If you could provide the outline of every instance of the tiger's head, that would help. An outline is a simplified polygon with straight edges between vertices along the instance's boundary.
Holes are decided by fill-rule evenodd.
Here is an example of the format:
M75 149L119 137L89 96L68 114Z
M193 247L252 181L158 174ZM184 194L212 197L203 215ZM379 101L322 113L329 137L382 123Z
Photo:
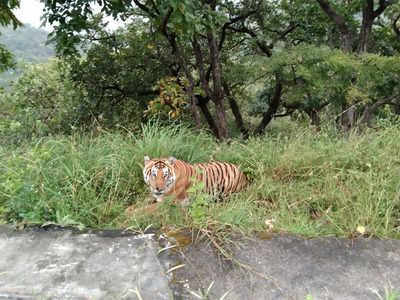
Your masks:
M144 179L145 183L149 186L151 191L153 195L157 200L157 201L161 201L164 194L168 193L174 185L176 178L174 170L174 166L176 159L175 157L171 157L167 159L163 158L157 159L151 159L147 156L144 156L144 167L143 171Z

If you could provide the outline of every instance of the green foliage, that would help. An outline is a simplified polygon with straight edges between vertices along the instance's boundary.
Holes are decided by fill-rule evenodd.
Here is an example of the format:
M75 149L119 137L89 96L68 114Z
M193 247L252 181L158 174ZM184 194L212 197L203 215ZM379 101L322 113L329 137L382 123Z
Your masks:
M133 136L135 143L135 150L139 158L139 161L142 162L144 156L147 155L151 158L174 156L188 162L204 162L211 153L214 148L215 139L203 132L193 132L193 129L187 127L182 125L163 126L157 121L142 125L140 135Z
M0 16L0 25L4 27L9 25L11 24L15 30L18 26L22 26L22 24L16 17L12 11L12 10L16 9L20 7L20 0L3 0L0 4L0 9L1 13Z
M74 127L75 110L80 100L83 100L83 96L80 90L76 90L68 78L69 66L63 62L54 60L47 63L29 66L26 71L22 74L12 87L4 91L0 95L0 103L2 118L0 118L0 139L9 143L18 142L24 139L36 136L41 136L63 132L70 132Z
M0 44L0 74L12 67L13 67L15 63L14 60L14 56L3 46L5 45Z
M380 101L394 105L398 103L398 90L400 86L399 70L400 66L400 58L396 56L387 57L375 54L365 54L357 56L326 47L318 47L303 45L286 50L280 51L269 60L259 60L262 64L259 68L270 78L278 73L283 80L286 88L282 97L282 110L319 111L324 107L329 104L334 118L341 114L341 107L345 102L358 107L360 115L367 105ZM269 81L258 95L257 101L253 102L252 111L256 115L266 111L274 91L274 81Z
M123 206L136 191L131 189L131 184L138 185L130 170L131 159L122 162L118 150L129 142L118 136L108 136L101 140L75 137L43 140L39 143L31 145L16 151L9 157L2 151L1 158L1 173L0 202L9 221L18 222L22 220L27 223L48 222L62 224L84 224L91 227L108 227Z
M204 192L205 184L202 182L197 182L195 178L190 178L193 185L189 188L188 192L190 199L191 203L189 211L195 225L202 227L206 227L206 223L208 210L210 202L213 199L208 194Z
M0 26L5 27L12 24L14 30L23 24L17 19L12 10L19 8L20 4L20 0L5 0L0 2ZM0 40L0 74L14 66L14 62L12 54L4 47ZM1 36L1 31L0 34Z
M217 1L215 9L207 3L193 0L131 1L101 1L102 14L94 15L89 0L58 1L45 0L47 21L56 25L51 39L57 43L58 55L77 54L75 47L81 41L83 57L69 57L67 62L53 62L29 67L12 88L0 94L0 214L8 221L71 224L93 227L138 227L142 225L194 227L206 230L210 227L260 231L271 230L271 220L275 220L275 230L313 236L321 235L399 237L399 187L396 181L399 172L398 117L394 115L399 112L400 66L398 37L390 26L399 13L398 5L391 6L372 28L372 37L383 36L372 43L369 55L339 52L341 33L315 1L262 1L256 8L253 1ZM153 216L127 216L123 210L131 205L144 206L146 190L142 177L143 155L162 157L175 156L188 162L219 160L239 164L252 182L249 189L220 202L209 201L208 195L201 193L201 185L193 187L193 202L186 215L169 201L162 206L164 214ZM264 137L218 144L212 136L167 120L141 123L146 108L173 116L181 113L186 102L183 96L186 85L164 79L174 77L179 79L185 66L185 76L193 76L195 96L214 114L217 107L210 105L215 99L205 94L204 79L213 96L223 91L217 89L219 74L228 88L224 91L227 101L235 98L247 126L268 110L278 81L283 81L279 113L291 115L291 120L274 121ZM367 118L369 113L376 116L379 130L358 135L350 133L344 139L330 124L344 114L349 105L354 108L359 119ZM331 6L343 17L352 36L358 32L363 1L335 1ZM113 33L106 31L102 15L134 19L128 27ZM318 131L304 127L304 116L314 117L319 113L328 120ZM93 125L97 135L76 136L75 127ZM104 128L124 128L127 135L107 133ZM5 67L11 64L11 56L0 48ZM200 65L197 49L197 42L204 62ZM3 146L17 141L21 148ZM59 137L58 133L73 133L68 137ZM139 9L132 3L149 5ZM234 123L232 114L227 122ZM214 70L221 66L221 74Z
M382 10L383 14L374 23L368 45L361 47L377 54L375 58L383 66L383 60L392 61L394 66L388 64L376 72L364 56L355 55L353 51L360 46L362 19L366 12L365 1L342 1L330 2L331 7L344 23L341 30L317 1L286 0L253 2L249 0L204 2L191 0L131 1L101 1L101 14L95 16L89 0L59 1L44 1L47 21L57 25L51 37L57 42L58 53L66 55L77 52L73 48L80 42L89 40L93 48L87 52L88 58L76 64L75 84L84 86L89 94L89 101L81 106L82 115L93 117L99 122L115 124L123 123L119 119L139 119L151 99L156 95L148 93L158 80L172 76L177 77L183 76L193 77L193 88L199 102L208 106L206 110L203 105L202 111L212 129L228 127L223 118L216 119L215 115L222 114L222 105L211 107L217 100L212 98L224 94L231 101L235 99L244 118L247 117L248 100L264 82L264 89L249 112L258 117L267 111L273 95L278 76L284 87L279 113L311 117L313 125L319 125L323 118L333 121L341 119L344 126L348 110L355 111L354 118L370 124L371 115L379 115L385 102L393 106L398 105L397 78L388 79L394 74L400 39L395 29L400 6L392 1L383 9L381 2L373 2L375 12ZM133 20L131 30L112 35L103 29L103 15L120 17L124 20ZM347 55L337 50L343 47L348 37ZM157 100L155 110L167 107ZM231 124L241 124L235 111L236 122ZM218 83L221 76L224 90ZM242 125L235 125L244 132ZM322 111L329 113L320 117ZM350 127L356 122L347 122ZM218 49L213 46L214 41Z
M140 123L149 101L155 97L159 91L152 89L161 78L173 75L174 69L174 64L166 50L164 43L151 37L145 24L133 24L127 28L111 34L100 28L101 23L97 23L96 28L92 33L100 40L94 44L90 39L92 32L88 38L89 48L85 50L86 54L85 58L70 58L71 68L71 77L77 89L84 89L88 96L81 100L78 108L79 122L87 126L95 122L103 127L109 128L117 126L134 127ZM95 20L92 22L99 22L102 20Z
M185 84L184 80L175 77L171 77L166 79L162 79L158 81L156 86L153 87L153 90L159 90L160 92L156 98L149 102L148 109L144 112L146 116L147 115L159 115L165 117L171 118L175 118L179 117L184 109L188 107L184 91Z

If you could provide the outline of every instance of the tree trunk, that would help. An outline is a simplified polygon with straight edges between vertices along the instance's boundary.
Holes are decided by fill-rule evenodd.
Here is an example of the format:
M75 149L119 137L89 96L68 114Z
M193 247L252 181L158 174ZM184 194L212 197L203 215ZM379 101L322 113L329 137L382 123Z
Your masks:
M188 83L185 88L185 90L190 102L190 107L193 119L194 119L197 130L201 128L201 123L197 108L196 98L194 95L194 90L195 82L188 64L185 59L180 50L177 44L175 35L169 35L165 34L172 47L174 53L179 63L184 70Z
M361 118L359 122L358 127L360 131L364 130L366 127L370 127L371 126L371 122L373 115L381 105L383 105L387 102L384 100L380 100L372 104L367 104L364 110Z
M351 34L343 16L337 14L335 10L330 6L329 1L325 0L317 0L317 1L322 9L332 20L335 24L339 30L341 34L341 49L345 52L351 52L352 48L351 44L352 44Z
M191 77L191 79L188 78L188 83L186 86L186 95L187 93L189 100L190 98L190 107L193 119L194 119L195 123L196 129L200 129L201 127L201 123L199 114L198 114L196 97L194 95L194 81Z
M198 103L199 106L210 128L216 137L218 138L218 132L216 124L207 106L207 104L209 101L208 99L201 96L202 95L197 95Z
M350 31L345 21L344 17L336 13L336 11L330 6L329 1L325 0L317 0L320 6L325 13L331 18L333 22L337 27L341 35L341 49L343 52L350 53L352 50L352 40L351 36ZM344 103L342 107L341 123L342 127L346 130L351 128L354 123L355 113L353 109L351 109L347 103Z
M225 110L224 99L224 93L222 87L221 76L220 55L214 35L211 30L208 30L207 36L210 52L211 65L213 81L213 90L211 98L215 104L216 114L216 122L218 133L218 138L222 140L231 138L230 137L227 126Z
M240 131L245 139L249 138L249 133L244 124L240 109L236 101L231 94L230 91L228 84L225 82L223 82L223 85L225 93L228 97L231 110L235 118L236 125L237 127Z
M281 96L283 87L282 84L281 80L280 80L277 75L276 81L275 90L273 97L270 102L268 110L263 114L263 118L261 122L255 131L255 135L259 135L263 133L265 129L265 128L270 122L276 113L279 107L281 100Z
M196 66L199 72L199 74L201 86L208 99L211 98L211 93L208 80L207 75L204 69L204 62L202 52L199 44L196 37L195 35L192 41L192 44L194 51L196 62Z
M347 102L342 104L342 113L340 121L341 123L342 128L346 131L349 131L355 124L355 108L351 106L350 106Z
M373 1L369 0L367 0L364 5L363 7L363 11L362 22L360 31L358 44L357 51L358 53L367 52L368 52L368 50L369 42L372 30L373 20L374 22L373 7Z
M188 83L185 90L190 102L190 105L192 116L195 122L196 128L199 129L201 128L201 124L199 115L197 110L196 99L194 95L194 90L195 82L192 75L190 70L189 63L185 60L184 56L181 52L176 40L176 33L168 33L167 28L167 24L170 17L174 9L170 6L167 11L163 18L161 26L161 32L166 38L170 44L172 49L172 54L175 55L179 65L184 69L185 75L188 81ZM150 13L149 9L138 1L134 0L135 4L140 8L148 13Z
M316 126L318 129L320 126L320 119L318 115L318 112L314 109L306 109L305 111L309 117L311 121L311 125L314 126Z

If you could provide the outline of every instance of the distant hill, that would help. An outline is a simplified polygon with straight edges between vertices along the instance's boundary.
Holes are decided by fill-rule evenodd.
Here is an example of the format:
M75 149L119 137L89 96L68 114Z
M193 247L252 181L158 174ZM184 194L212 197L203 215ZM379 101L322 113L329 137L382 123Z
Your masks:
M48 45L45 45L48 33L44 30L35 28L28 24L15 30L10 27L0 27L0 43L4 45L14 56L17 62L36 63L44 62L47 58L55 56L54 48ZM9 81L16 78L21 73L17 70L11 70L0 75L0 86L7 86Z
M54 48L50 46L46 46L45 44L47 37L48 32L44 30L35 28L27 24L26 25L15 30L10 27L1 27L0 30L1 33L0 38L0 43L6 46L9 51L14 54L16 58L20 59L21 58L28 62L44 62L47 58L55 55Z

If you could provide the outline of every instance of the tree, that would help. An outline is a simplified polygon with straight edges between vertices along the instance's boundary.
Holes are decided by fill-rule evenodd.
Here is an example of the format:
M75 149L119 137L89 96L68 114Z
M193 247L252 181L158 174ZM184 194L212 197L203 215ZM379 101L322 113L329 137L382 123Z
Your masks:
M16 17L11 10L18 8L20 4L20 0L6 0L0 2L0 25L5 26L12 25L15 30L18 26L22 26L22 24ZM13 57L7 49L0 43L0 74L6 70L14 65Z
M91 29L86 36L84 42L88 46L83 48L85 58L69 57L68 61L72 64L71 76L77 88L87 91L87 97L80 103L79 112L81 123L88 124L95 120L99 121L100 115L104 125L112 126L116 124L125 125L129 119L131 124L141 120L149 100L155 97L159 91L153 90L158 80L171 76L177 76L179 69L168 50L168 46L162 37L154 37L148 30L148 25L136 21L125 28L112 33L106 31L101 21L96 17L95 22L100 22L92 25Z
M70 67L66 63L53 59L41 64L30 65L26 66L25 70L11 86L0 93L0 138L5 137L9 143L15 142L17 143L33 137L42 136L59 133L69 133L77 123L75 112L80 103L79 100L83 99L84 95L83 91L74 87L69 77Z
M317 1L321 8L330 18L337 27L341 34L341 49L348 53L353 51L353 44L356 44L355 51L359 53L363 53L369 51L372 32L372 28L376 19L383 14L385 10L397 1L391 0L378 0L380 1L369 0L342 2L335 2L335 7L327 0L317 0ZM356 121L355 108L344 101L343 105L342 124L347 129L354 126ZM358 38L355 37L357 31L351 29L351 25L355 23L358 13L361 13L362 21L358 30ZM338 11L342 10L342 14Z
M169 51L170 62L174 65L173 72L186 78L180 82L188 100L191 113L197 128L205 121L218 138L222 140L231 137L228 128L229 106L237 128L246 136L248 132L243 115L246 100L239 97L247 85L262 81L266 82L264 91L258 102L263 105L260 124L256 127L255 133L262 133L270 121L275 117L299 111L308 115L314 124L320 123L319 112L326 108L332 109L331 115L339 115L344 129L356 125L356 115L364 123L364 109L380 99L359 94L350 86L361 87L361 77L357 72L361 69L356 65L363 65L361 58L366 51L391 55L400 50L400 43L391 41L397 40L399 13L395 1L385 0L373 1L367 0L339 1L319 0L315 1L287 0L266 1L248 0L233 1L223 0L158 0L112 0L99 1L83 0L64 1L58 0L43 0L46 6L46 19L56 27L51 37L57 44L58 53L62 55L75 55L79 52L73 46L82 41L82 32L92 35L94 14L91 3L99 3L103 14L139 22L143 27L138 31L147 33L149 38L154 40L153 44ZM111 74L123 69L133 70L140 65L140 59L132 61L132 66L125 65L115 69L116 53L111 57L103 41L92 39L95 44L88 57L95 63L113 78ZM110 99L103 103L114 103L122 93L115 88L105 90L97 84L98 88L91 99ZM261 74L260 70L249 70L255 67L252 61L259 60L273 67ZM337 61L328 60L326 45L333 49L341 49L343 54L333 53ZM146 50L141 59L148 59L156 66L157 60L149 59L151 52ZM295 60L292 65L287 66L285 61L280 61L281 56ZM94 60L96 52L104 54L104 59L99 61ZM336 82L331 81L324 72L333 72ZM130 81L120 76L117 84ZM127 44L120 52L126 53L131 46ZM166 71L163 83L170 82ZM98 79L105 88L108 81ZM168 102L160 98L156 105ZM90 76L78 79L88 82ZM153 81L147 78L142 85ZM379 38L373 38L380 33L385 33ZM366 84L367 94L372 91ZM301 49L308 49L309 53L303 53ZM296 56L300 57L302 61L295 61ZM311 47L298 48L303 44ZM129 72L129 76L140 76ZM138 37L131 33L133 40Z
M156 1L144 1L134 0L135 7L131 6L131 2L125 1L102 1L102 10L107 13L116 16L126 17L130 15L141 16L149 20L154 35L161 34L168 42L172 53L176 61L186 78L185 90L190 103L192 115L198 128L200 124L199 108L208 124L218 138L223 139L229 138L224 101L228 100L237 125L242 132L247 134L239 106L231 90L232 86L228 80L227 71L223 65L233 62L232 56L238 57L238 43L246 43L242 50L252 46L250 40L266 54L270 56L274 43L282 39L296 28L296 24L279 23L289 28L277 30L277 25L269 32L263 27L264 14L277 4L263 1L196 1L192 0L180 1L172 0ZM58 44L59 54L73 53L72 45L80 40L77 33L90 28L88 18L92 13L90 6L91 1L77 0L68 3L53 0L45 1L47 18L50 23L58 22L52 37ZM261 35L274 32L274 37L270 42L266 43L267 38ZM208 108L211 102L214 109ZM215 110L215 116L210 112Z

